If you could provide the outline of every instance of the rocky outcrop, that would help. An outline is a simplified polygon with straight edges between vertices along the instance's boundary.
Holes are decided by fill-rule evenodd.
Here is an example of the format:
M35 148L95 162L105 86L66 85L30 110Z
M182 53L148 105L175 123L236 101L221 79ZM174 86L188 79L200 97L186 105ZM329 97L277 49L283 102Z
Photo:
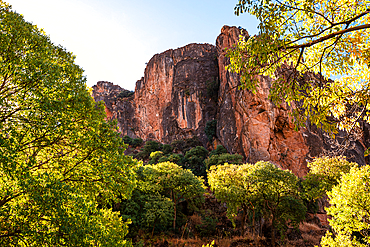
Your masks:
M217 109L217 90L216 95L212 94L212 88L218 84L218 68L216 47L209 44L191 44L175 50L170 50L154 56L148 63L143 78L137 82L134 96L122 99L116 97L124 89L107 82L99 82L93 89L93 96L96 101L104 100L106 107L107 116L118 119L120 131L132 137L139 137L145 140L156 140L163 143L170 143L175 140L197 136L205 146L208 140L205 134L206 123L215 118Z
M239 76L222 69L229 64L225 49L229 48L238 41L240 35L248 36L247 31L232 27L224 26L216 42L218 53L218 59L220 75L219 108L219 114L217 118L218 123L217 127L219 139L230 152L243 154L248 162L254 163L260 160L270 161L283 168L292 170L296 175L303 176L307 171L306 160L310 152L310 146L306 140L307 134L305 128L295 132L294 126L288 114L289 110L288 105L283 105L276 107L268 98L272 79L267 77L260 77L256 95L247 90L239 90L238 87L240 85Z
M211 94L207 93L207 88L213 83L218 80L218 71L216 51L214 45L204 44L191 44L175 50L169 50L163 53L155 55L149 62L146 67L144 77L136 83L135 96L135 102L137 106L135 111L135 115L138 120L138 128L137 135L144 139L154 139L165 143L169 143L175 140L197 136L204 145L207 141L204 129L207 121L214 119L217 107L217 102Z
M231 48L238 40L241 34L248 39L248 31L233 27L224 26L216 41L218 56L220 84L218 109L219 113L217 119L218 123L217 128L219 141L232 153L238 153L243 154L247 162L255 163L260 160L270 161L284 169L289 169L299 176L304 176L307 172L307 161L311 161L313 157L321 156L325 151L328 152L337 147L332 145L332 139L327 136L314 126L307 124L305 128L301 128L296 132L292 120L289 114L291 110L287 103L279 106L274 105L268 98L272 79L267 77L259 77L259 86L255 95L247 90L237 90L240 84L239 75L228 72L224 69L229 63L225 49ZM369 147L369 125L363 124L363 135L362 139L351 142L344 154L350 161L354 161L361 165L366 164L363 155L365 147ZM347 135L343 132L339 132L336 139L340 141Z
M119 86L110 82L100 81L93 88L93 96L96 101L104 101L106 114L108 119L117 119L119 130L123 135L128 135L133 138L136 137L135 130L138 124L137 124L135 116L135 106L134 95L122 97L122 92L129 91L124 89Z
M170 143L175 140L197 136L206 147L208 141L205 132L206 122L217 119L217 138L216 142L221 144L231 153L239 153L245 157L245 161L253 163L260 160L270 161L284 169L289 169L299 176L305 175L307 171L307 161L313 157L318 156L325 150L331 150L330 139L314 126L308 125L295 132L289 113L291 109L286 103L276 107L268 98L272 79L267 77L260 77L257 93L253 95L250 91L237 89L240 83L238 75L226 71L225 66L229 63L225 50L235 44L241 35L248 37L247 31L234 27L224 26L216 41L216 46L208 44L192 44L173 50L172 49L156 55L148 62L143 78L137 82L134 95L126 97L118 97L125 90L108 82L99 82L93 89L93 96L97 101L104 100L108 118L117 118L121 133L133 137L139 137L145 140L156 140L163 143ZM370 133L368 124L363 124L363 129L366 133L362 139L352 143L345 154L360 165L365 163L363 156L364 148L370 145L369 140ZM337 137L344 137L346 133L340 133Z

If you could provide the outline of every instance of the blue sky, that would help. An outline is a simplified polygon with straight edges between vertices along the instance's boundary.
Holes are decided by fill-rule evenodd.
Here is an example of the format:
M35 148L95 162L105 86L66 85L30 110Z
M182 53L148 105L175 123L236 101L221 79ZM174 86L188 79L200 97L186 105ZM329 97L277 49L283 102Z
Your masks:
M55 44L59 44L76 55L76 63L84 69L88 86L92 86L101 80L112 82L130 90L134 90L136 81L143 76L146 62L154 55L169 49L175 49L191 43L206 43L215 44L216 37L218 36L223 25L242 26L251 34L257 33L257 20L253 17L244 14L238 17L234 15L233 9L238 0L138 0L7 0L16 12L23 14L25 19L43 29Z

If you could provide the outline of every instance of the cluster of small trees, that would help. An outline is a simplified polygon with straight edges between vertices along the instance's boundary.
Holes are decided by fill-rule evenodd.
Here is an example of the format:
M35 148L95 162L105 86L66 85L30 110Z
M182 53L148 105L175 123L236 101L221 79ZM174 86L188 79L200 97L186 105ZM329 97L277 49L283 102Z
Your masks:
M198 205L204 200L203 195L205 191L204 180L194 175L190 170L184 169L176 164L169 162L163 162L157 164L140 166L135 169L138 181L136 188L134 189L132 198L121 201L119 209L124 218L131 219L133 222L132 230L136 232L140 229L144 230L146 229L151 230L153 235L156 226L158 230L167 230L172 221L172 228L175 232L178 213L178 205L186 200L189 206L194 206Z
M288 226L292 227L296 226L305 219L306 211L308 205L327 194L330 199L331 206L327 209L329 215L334 216L330 221L334 234L329 232L322 240L322 246L365 246L370 243L370 167L366 166L359 168L356 163L350 163L344 157L316 158L309 166L311 171L301 180L289 171L285 171L268 162L258 162L254 164L233 165L227 164L212 167L208 174L208 181L216 197L227 204L228 217L233 220L238 213L242 211L242 233L244 233L244 224L248 214L253 235L255 235L256 213L263 216L265 220L270 220L272 224L272 246L275 246L275 229L279 230L282 237Z
M225 148L221 145L218 145L216 149L210 152L202 146L202 144L196 136L195 137L183 140L177 140L170 144L164 144L154 141L147 141L138 153L132 155L134 157L148 164L154 164L164 162L170 162L175 163L186 169L190 169L196 176L202 176L206 178L207 170L213 165L226 163L241 164L243 157L238 154L229 154ZM134 147L131 140L136 140L125 136L124 139L127 144Z
M356 228L349 230L338 217L342 217L339 212L344 202L339 203L338 195L333 191L344 190L343 179L348 178L352 172L365 173L369 168L358 168L357 164L349 162L343 157L321 157L308 164L310 171L304 178L300 179L289 171L283 170L268 162L261 161L254 164L242 164L242 156L229 154L224 147L218 146L216 150L209 152L202 146L188 147L184 154L180 152L172 145L165 145L152 141L145 144L138 156L147 157L148 165L141 168L148 171L154 167L171 164L172 168L168 170L168 176L177 169L191 173L194 181L202 181L195 176L203 176L214 193L216 198L227 204L227 216L233 221L236 216L241 214L241 231L243 235L246 228L244 224L248 223L254 236L257 236L256 231L257 222L263 219L271 222L272 229L271 234L273 247L276 240L276 229L282 238L289 227L295 227L304 220L307 210L311 212L317 210L317 201L328 194L332 206L327 213L333 216L333 230L336 234L328 234L321 243L332 246L346 236L347 241L367 241L369 230L367 211L370 203L360 204L365 216L356 216L364 222L361 229ZM143 187L139 185L134 192L134 197L138 193L142 196L146 193L152 195L150 201L154 202L153 195L158 194L156 203L152 203L153 207L162 203L161 212L157 219L153 216L151 221L145 220L147 225L136 224L137 228L156 227L168 227L170 221L175 222L176 206L179 201L174 199L162 189L150 190L141 188L151 188L148 183L159 180L151 180L143 176L142 169L139 176L146 185ZM198 186L199 191L192 196L180 200L195 198L202 200L202 189ZM136 219L138 217L127 212L121 212L128 218ZM365 194L369 191L364 191L361 195L362 199L370 196ZM146 210L140 210L144 215ZM124 206L127 211L130 207ZM193 139L191 143L197 143ZM342 178L343 173L347 175ZM357 190L351 188L352 192ZM149 204L145 203L147 209ZM174 153L175 149L179 153ZM360 179L369 179L365 177ZM346 229L346 233L342 228Z

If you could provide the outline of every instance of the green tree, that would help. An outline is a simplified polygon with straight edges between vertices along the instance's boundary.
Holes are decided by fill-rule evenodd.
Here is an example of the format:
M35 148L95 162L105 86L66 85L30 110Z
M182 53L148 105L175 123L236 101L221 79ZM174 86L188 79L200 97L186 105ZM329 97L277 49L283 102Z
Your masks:
M327 192L332 190L333 187L339 183L342 174L350 172L351 167L357 166L357 163L348 162L345 157L340 156L336 157L323 157L315 158L313 162L306 164L310 170L304 179L303 184L304 197L309 200L315 200L320 198L324 196Z
M174 205L174 211L173 228L175 231L176 227L177 206L181 201L186 200L196 199L203 200L203 194L205 191L204 180L201 178L195 176L190 170L184 169L177 165L173 163L169 162L166 162L152 165L145 166L151 168L147 170L152 174L147 173L148 182L158 185L160 188L159 190L171 199Z
M209 155L210 158L213 155L218 155L226 153L228 153L227 149L221 145L217 145L216 149L211 151Z
M243 156L236 154L222 153L224 154L214 155L213 155L207 158L204 162L207 169L214 165L218 165L226 163L233 164L242 164Z
M137 185L132 193L132 197L123 201L118 204L121 214L124 219L131 219L132 223L130 226L130 231L129 236L133 236L137 235L139 230L151 230L153 235L156 228L162 231L168 229L171 225L174 215L173 203L171 199L161 194L163 188L154 181L149 179L149 178L153 172L151 167L147 166L141 166L134 169L137 177Z
M143 160L147 160L150 156L151 153L157 151L161 151L163 146L161 143L154 141L147 141L143 147L142 147L140 152L135 155L135 159L136 158Z
M258 194L256 179L253 175L254 165L250 164L237 165L231 164L223 164L225 165L212 166L208 172L208 182L216 198L227 204L227 216L234 224L234 219L237 215L239 210L242 209L242 223L241 228L242 236L244 236L244 227L247 213L250 209L253 213L252 219L253 235L255 232L255 213L257 209L259 201L259 192Z
M94 102L86 87L82 69L74 63L75 57L60 46L54 45L46 35L34 25L25 21L21 15L12 11L10 6L0 1L0 153L0 246L90 246L94 245L123 246L129 244L123 239L127 232L127 224L122 221L118 214L107 208L107 201L118 201L117 197L128 198L135 185L135 176L131 169L137 164L130 157L124 156L125 145L117 132L117 125L113 122L105 122L104 106Z
M292 172L283 170L268 162L259 161L255 165L253 175L257 180L257 189L262 205L262 209L264 217L271 220L272 224L272 246L275 246L275 229L280 230L281 235L284 235L288 221L290 225L296 226L305 219L306 209L302 200L299 196L299 185L298 187L299 179Z
M187 161L186 163L186 167L192 170L193 173L198 176L205 176L206 174L206 168L204 162L208 155L208 151L202 146L197 146L193 148L186 152L185 157Z
M349 246L364 247L370 245L370 165L361 167L352 167L349 173L343 175L338 185L335 186L332 191L328 193L330 200L330 206L327 210L328 214L333 217L329 220L331 226L334 234L327 232L326 236L322 237L321 246Z
M245 39L241 37L237 45L227 52L231 62L227 69L241 74L241 87L255 91L258 86L258 79L260 75L267 76L274 78L270 92L270 96L276 104L285 101L289 103L300 102L301 108L294 111L294 116L298 127L303 125L308 117L313 124L321 127L325 130L335 133L338 128L353 131L358 124L358 120L363 119L369 122L369 91L370 71L369 67L370 57L370 50L368 44L370 40L370 3L366 1L343 0L333 1L322 0L314 1L304 0L300 1L292 0L273 1L267 0L239 0L235 8L236 15L245 12L253 15L260 21L258 35ZM325 80L325 78L337 78L333 80ZM334 116L338 121L332 121Z

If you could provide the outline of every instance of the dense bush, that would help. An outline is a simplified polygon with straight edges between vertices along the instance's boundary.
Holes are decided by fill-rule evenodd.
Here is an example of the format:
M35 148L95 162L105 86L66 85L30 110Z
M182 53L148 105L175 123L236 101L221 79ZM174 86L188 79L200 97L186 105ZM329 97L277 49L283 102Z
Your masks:
M133 192L131 199L122 200L119 206L120 213L123 219L131 219L132 223L129 227L129 237L133 237L140 231L164 231L169 229L174 218L173 209L173 202L167 197L161 194L161 189L150 181L148 183L148 174L151 174L151 168L145 166L136 168L135 170L138 179L137 186Z
M206 123L205 132L206 135L210 143L212 141L214 137L216 137L217 124L217 120L211 120Z
M148 163L149 164L154 164L158 163L159 159L164 156L163 152L161 151L154 151L156 152L152 152L150 155L150 159Z
M173 152L174 147L168 144L164 144L162 148L162 150L164 154L165 155L169 154Z
M219 155L224 153L228 153L227 149L221 145L217 145L216 149L211 151L209 156L211 157L213 155Z
M127 135L126 134L123 138L124 143L130 145L130 146L135 148L139 146L143 143L143 140L140 138L134 138L134 139L130 137Z
M207 158L204 162L207 169L208 169L213 165L218 165L226 163L233 164L242 164L243 156L242 156L238 154L232 154L224 153L222 154L214 155Z
M134 157L138 159L145 160L147 160L152 152L159 151L161 151L163 145L155 141L147 141L139 153L137 153Z
M144 141L140 138L134 138L133 140L132 138L131 145L131 146L135 148L141 146L143 142Z
M206 169L204 164L204 160L206 159L208 155L208 151L202 146L198 146L196 147L191 149L185 154L186 162L186 168L188 168L192 170L195 175L200 176L206 176Z
M122 98L127 98L135 94L134 93L133 91L125 90L124 88L124 90L120 92L117 96L117 98L121 99Z
M202 144L197 136L193 136L192 138L183 139L174 141L171 143L171 145L175 150L173 151L185 153L192 148L198 146L202 146Z

